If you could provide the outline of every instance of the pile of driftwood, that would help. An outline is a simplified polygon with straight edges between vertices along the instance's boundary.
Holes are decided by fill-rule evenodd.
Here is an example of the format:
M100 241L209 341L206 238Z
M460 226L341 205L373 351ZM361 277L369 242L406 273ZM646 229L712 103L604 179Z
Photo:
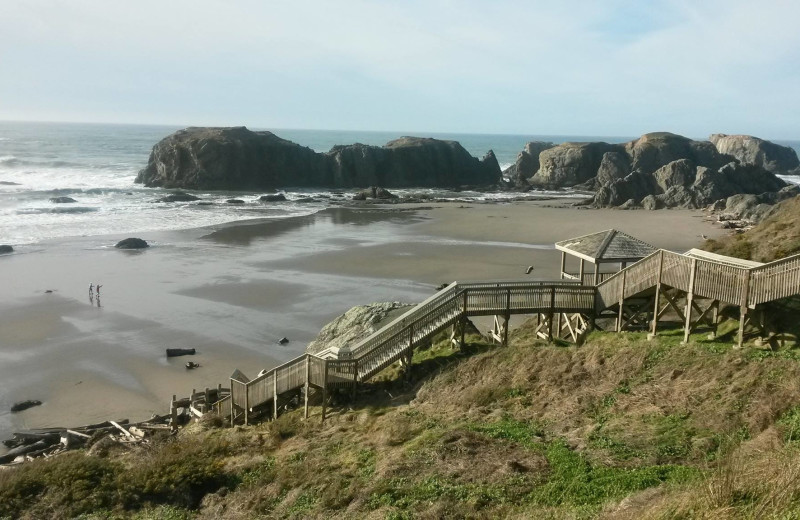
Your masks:
M92 446L100 443L129 445L149 443L148 437L157 431L170 431L171 427L168 423L171 416L154 416L150 420L132 424L128 420L110 421L72 429L58 428L46 428L15 432L12 439L2 441L9 450L6 454L0 455L0 466L20 464L41 457L48 458L69 450Z

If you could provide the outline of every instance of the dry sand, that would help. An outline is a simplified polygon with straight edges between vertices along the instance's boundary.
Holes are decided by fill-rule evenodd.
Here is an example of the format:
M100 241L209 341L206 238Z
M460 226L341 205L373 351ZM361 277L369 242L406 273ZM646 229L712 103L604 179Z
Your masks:
M45 243L33 249L0 258L3 291L0 304L0 437L25 427L68 426L124 417L134 420L165 412L170 396L226 382L235 367L250 375L299 354L324 324L353 305L375 301L421 301L440 283L461 280L526 278L525 267L536 267L528 279L557 278L559 255L552 247L555 241L615 227L660 247L681 251L702 244L701 233L713 237L722 234L696 211L631 211L574 209L552 201L499 204L437 204L433 207L409 206L328 210L312 216L279 221L234 223L213 229L139 234L154 246L142 252L122 252L109 246L122 237L83 237ZM182 366L188 358L167 359L163 354L166 347L195 347L200 353L192 359L202 367L189 372ZM13 401L40 399L45 405L16 414L6 413ZM103 284L101 306L88 300L88 283ZM284 335L292 341L285 347L275 343Z

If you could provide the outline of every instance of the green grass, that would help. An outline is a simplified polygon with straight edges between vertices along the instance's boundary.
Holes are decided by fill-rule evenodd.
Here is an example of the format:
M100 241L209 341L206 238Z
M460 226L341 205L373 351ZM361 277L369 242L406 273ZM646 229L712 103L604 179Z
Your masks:
M523 422L507 417L502 420L497 422L486 424L482 424L474 423L467 425L468 429L485 435L491 438L510 440L530 449L534 449L541 446L541 442L545 434L545 430L541 424L530 422Z
M665 483L684 483L700 477L700 471L694 468L677 465L662 465L633 468L618 468L591 464L585 457L569 448L563 441L558 440L551 442L546 451L546 456L551 468L551 474L548 481L531 492L528 498L533 503L544 506L600 506L606 501L623 497L630 493Z

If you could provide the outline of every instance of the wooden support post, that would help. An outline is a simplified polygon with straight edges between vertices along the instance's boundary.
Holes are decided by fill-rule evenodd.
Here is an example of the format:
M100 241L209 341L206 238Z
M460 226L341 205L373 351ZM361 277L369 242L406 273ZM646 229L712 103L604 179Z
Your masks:
M694 291L697 268L697 259L692 257L691 264L691 268L689 284L689 289L686 296L685 321L684 335L683 344L688 342L692 327L692 317L693 305Z
M467 319L466 314L463 314L461 320L461 328L460 335L461 333L460 344L460 348L463 349L465 345L465 335L466 325Z
M244 418L244 422L245 426L249 425L249 385L245 383L245 397Z
M584 279L583 281L584 275L585 265L585 261L582 257L580 260L579 271L579 278L580 284L584 284Z
M204 414L210 411L211 401L211 395L210 388L206 387L205 390L204 400L205 402L203 410Z
M172 433L177 431L177 407L175 404L176 399L176 395L173 395L170 405L170 425Z
M547 338L548 342L553 342L553 319L555 304L555 287L551 287L550 308L547 317L548 325L548 329Z
M351 401L355 401L357 395L358 377L358 358L355 358L353 366L353 377L352 392Z
M599 273L598 264L595 260L594 265L594 280L593 285L597 286L599 282Z
M748 311L747 302L749 295L749 289L751 272L748 268L744 273L742 289L740 300L740 318L737 342L737 348L742 348L744 343L744 334L745 322Z
M327 398L328 368L328 361L326 358L324 361L323 379L322 394L322 411L321 422L324 422L326 416Z
M233 427L235 423L235 408L236 406L233 397L234 380L230 378L230 389L231 393L229 398L230 400L230 407L231 411L230 415L231 427Z
M304 419L308 419L309 415L309 403L310 381L311 363L311 359L309 355L306 355L306 365L305 380L304 389L305 393L304 400Z
M278 416L278 400L277 371L273 368L273 420L277 420Z
M659 309L661 293L664 259L664 252L662 248L659 254L659 267L657 276L655 297L651 332L647 339L653 339L657 334L657 328L659 316Z
M622 277L620 290L619 297L619 310L618 314L616 332L621 332L623 327L624 298L626 281L627 271L622 272Z
M507 294L506 309L505 320L505 324L503 334L503 346L508 346L508 337L510 324L511 308L511 289L508 289Z
M566 255L566 254L563 250L561 253L560 278L560 279L564 279L565 275Z
M719 315L719 305L720 303L718 299L714 304L714 307L712 313L712 331L710 334L711 339L716 338L718 329Z

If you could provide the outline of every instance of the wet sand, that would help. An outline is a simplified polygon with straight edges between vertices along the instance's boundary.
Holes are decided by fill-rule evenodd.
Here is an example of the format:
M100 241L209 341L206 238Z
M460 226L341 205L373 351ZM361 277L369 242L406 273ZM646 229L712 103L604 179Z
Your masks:
M235 367L250 375L300 354L323 325L352 306L375 301L419 301L430 295L437 284L458 280L501 279L553 279L558 275L559 255L552 246L555 241L614 227L658 246L680 251L702 244L701 233L712 237L723 234L694 211L631 211L574 209L546 201L521 203L405 205L357 209L331 209L311 216L275 221L250 221L197 230L138 234L154 246L141 252L119 251L110 246L123 237L79 237L44 243L0 258L3 287L0 308L0 439L21 428L77 425L115 418L145 419L153 413L165 413L172 394L187 395L191 389L224 384ZM14 401L39 398L44 404L17 414L6 413ZM195 347L199 354L191 358L165 358L166 347ZM100 307L88 298L88 283L102 283ZM189 372L183 366L189 359L202 365ZM284 347L276 343L284 335L292 341ZM532 275L523 274L529 264L535 266Z

